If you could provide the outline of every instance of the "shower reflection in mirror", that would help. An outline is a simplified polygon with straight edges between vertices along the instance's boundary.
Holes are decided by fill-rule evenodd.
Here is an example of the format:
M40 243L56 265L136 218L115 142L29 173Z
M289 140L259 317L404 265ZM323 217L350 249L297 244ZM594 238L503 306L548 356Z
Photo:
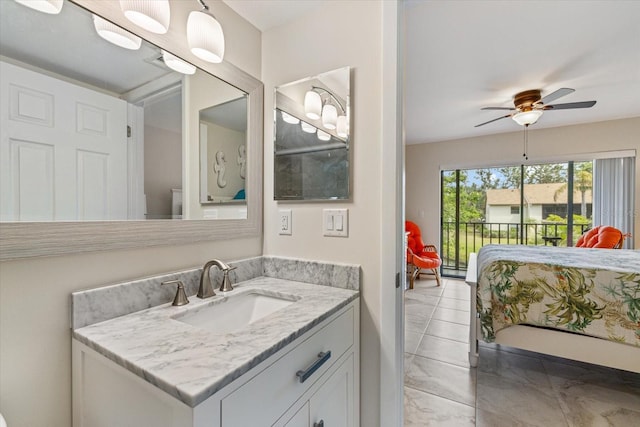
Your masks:
M350 133L349 129L350 117L350 67L339 69L277 87L275 93L276 103L275 107L274 176L274 200L344 200L350 198Z

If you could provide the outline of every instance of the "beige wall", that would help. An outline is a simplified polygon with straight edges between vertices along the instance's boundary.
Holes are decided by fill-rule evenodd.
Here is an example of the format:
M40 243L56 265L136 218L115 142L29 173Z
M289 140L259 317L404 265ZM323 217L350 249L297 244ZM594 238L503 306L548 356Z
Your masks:
M150 126L145 126L144 165L145 163L144 188L146 199L146 208L147 218L155 219L160 218L171 218L172 208L172 196L171 189L182 189L182 135L178 132L168 130Z
M140 277L197 266L214 257L230 260L262 254L262 237L241 240L210 242L180 246L170 245L160 247L1 262L0 267L0 410L11 427L69 427L71 423L71 362L69 316L69 294L73 291ZM210 6L223 25L227 40L225 59L259 79L261 63L261 37L258 31L221 2L211 2ZM188 11L200 9L196 2L172 1L172 37L186 39L184 27ZM123 17L117 21L126 26L128 21ZM190 53L183 53L187 59Z
M361 426L375 426L380 424L380 361L381 273L385 269L381 265L381 192L382 114L383 72L382 51L383 1L342 1L328 2L312 14L287 25L263 33L263 81L265 85L265 106L274 105L274 87L346 66L351 66L352 146L352 200L348 202L306 203L273 202L273 112L265 108L265 168L264 254L361 264L363 272L361 302ZM322 210L328 208L349 208L349 238L324 237L322 231ZM282 236L277 234L278 208L292 209L292 236ZM393 203L388 203L389 209L394 209ZM392 261L387 267L394 268Z
M446 169L482 167L492 165L516 165L521 163L522 155L522 132L516 132L465 139L407 146L406 175L406 217L418 224L431 242L438 242L440 234L440 169ZM635 232L633 238L636 249L640 247L640 152L640 117L588 124L536 130L531 130L529 134L529 163L536 163L540 161L569 160L574 156L579 156L581 160L589 159L589 154L617 150L636 150L635 215Z

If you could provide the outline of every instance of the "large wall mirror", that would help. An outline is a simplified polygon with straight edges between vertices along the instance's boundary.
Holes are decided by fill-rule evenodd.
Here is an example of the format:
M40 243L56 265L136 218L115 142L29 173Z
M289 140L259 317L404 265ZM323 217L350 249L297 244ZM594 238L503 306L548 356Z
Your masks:
M274 199L282 201L347 200L350 196L350 91L350 67L342 68L280 86L275 89Z
M117 1L66 1L59 15L44 14L12 1L0 1L1 158L0 197L1 259L158 244L259 235L261 231L262 129L262 83L230 64L207 64L184 50L184 34L168 38L145 33L152 43L133 34L136 28L128 28L131 46L118 46L99 35L100 30L113 24L107 19L121 13Z

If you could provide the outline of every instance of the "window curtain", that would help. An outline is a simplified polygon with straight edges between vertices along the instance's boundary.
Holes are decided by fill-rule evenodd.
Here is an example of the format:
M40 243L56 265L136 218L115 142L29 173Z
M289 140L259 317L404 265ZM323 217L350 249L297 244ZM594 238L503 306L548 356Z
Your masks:
M598 159L594 162L593 199L593 225L608 225L618 228L624 233L629 233L634 236L634 221L635 167L635 157L626 157L624 158ZM633 238L626 238L623 248L628 249L633 249Z

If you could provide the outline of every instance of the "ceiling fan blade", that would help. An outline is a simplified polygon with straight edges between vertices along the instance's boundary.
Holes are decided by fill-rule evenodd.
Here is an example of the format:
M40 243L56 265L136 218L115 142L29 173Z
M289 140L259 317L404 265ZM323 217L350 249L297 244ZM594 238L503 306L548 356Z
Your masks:
M569 88L561 88L553 92L542 98L539 102L546 105L547 104L559 98L567 95L574 92L576 90Z
M511 114L507 115L500 117L491 120L474 126L475 127L479 127L496 121L502 119L506 118L511 117Z
M512 107L484 107L480 109L483 110L507 110L512 111L516 109Z
M583 102L579 102L567 103L550 105L546 105L542 108L545 110L557 110L568 109L585 108L589 108L595 105L597 101L585 101Z

